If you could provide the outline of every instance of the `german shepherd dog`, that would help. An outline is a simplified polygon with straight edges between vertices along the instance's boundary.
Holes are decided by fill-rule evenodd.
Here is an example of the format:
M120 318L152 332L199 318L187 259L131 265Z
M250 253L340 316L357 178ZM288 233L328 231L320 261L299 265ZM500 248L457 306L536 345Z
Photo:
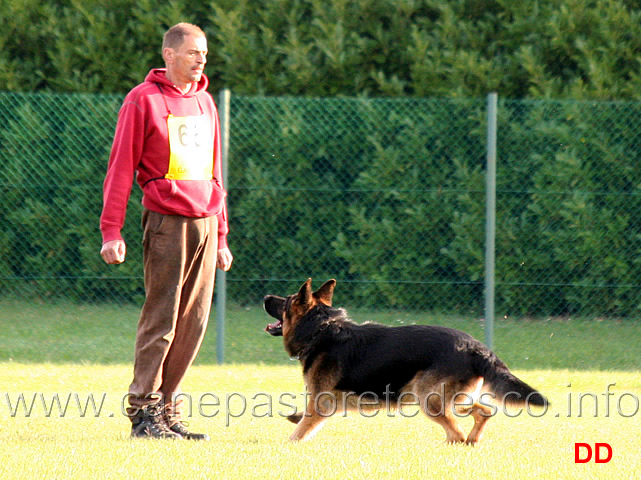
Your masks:
M264 298L264 309L277 320L264 329L273 336L283 336L286 351L301 362L308 395L305 412L292 415L287 419L298 424L289 440L298 441L307 439L320 427L326 418L340 411L398 409L409 404L416 405L431 419L445 429L447 442L477 444L489 419L500 404L546 406L548 399L512 374L501 360L483 344L462 331L440 326L415 325L392 327L374 323L356 324L347 315L344 309L331 307L336 280L329 280L313 293L309 278L297 293L284 297L269 295ZM458 424L457 417L473 416L474 425L467 436Z

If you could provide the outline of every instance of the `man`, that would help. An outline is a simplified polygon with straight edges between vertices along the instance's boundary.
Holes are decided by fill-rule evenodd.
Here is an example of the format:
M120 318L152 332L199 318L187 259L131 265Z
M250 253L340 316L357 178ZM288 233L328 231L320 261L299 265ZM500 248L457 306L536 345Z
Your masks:
M165 68L152 69L143 82L128 93L120 110L104 185L103 206L100 225L103 241L101 256L108 265L125 261L126 245L121 234L134 176L143 192L143 255L146 298L140 316L136 338L134 373L128 396L133 437L209 440L207 435L189 432L182 418L180 386L199 349L205 333L212 300L216 267L227 271L234 260L226 241L228 230L221 166L219 120L213 100L207 92L208 80L203 73L208 52L205 34L195 25L180 23L170 28L164 35L162 50Z

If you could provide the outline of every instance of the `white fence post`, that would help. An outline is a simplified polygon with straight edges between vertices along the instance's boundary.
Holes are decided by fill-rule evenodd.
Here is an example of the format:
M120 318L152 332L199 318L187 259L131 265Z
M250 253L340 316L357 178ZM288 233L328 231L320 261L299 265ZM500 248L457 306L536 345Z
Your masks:
M497 130L497 93L493 92L488 95L487 106L488 110L487 124L487 158L486 181L486 227L485 234L486 238L485 253L485 342L488 348L493 348L494 325L495 261L496 202L496 152Z
M218 364L224 363L225 318L226 300L226 272L218 269L216 271L216 314L217 336L216 355ZM224 89L220 92L218 109L221 133L221 151L223 182L226 189L228 188L227 178L228 168L229 133L230 129L230 101L231 93L229 89Z

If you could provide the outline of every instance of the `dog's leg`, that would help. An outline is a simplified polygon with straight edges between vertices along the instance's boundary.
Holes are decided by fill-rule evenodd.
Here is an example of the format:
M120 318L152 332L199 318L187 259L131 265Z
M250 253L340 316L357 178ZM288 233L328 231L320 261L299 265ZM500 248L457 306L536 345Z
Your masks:
M434 421L440 425L445 430L446 434L446 443L462 443L466 441L466 437L465 434L449 411L446 415L429 417Z
M472 406L471 414L474 419L474 425L467 438L466 443L469 445L476 445L480 441L482 434L487 422L490 418L492 414L492 409L484 405L477 403Z
M318 407L311 397L306 410L301 416L302 417L298 423L296 428L289 438L289 440L294 442L307 440L312 437L315 432L320 428L328 416L318 412L316 407Z
M441 426L445 430L447 443L460 443L465 442L466 438L465 434L458 424L449 405L450 402L443 402L443 397L438 395L433 394L428 396L421 406L424 413L432 420Z

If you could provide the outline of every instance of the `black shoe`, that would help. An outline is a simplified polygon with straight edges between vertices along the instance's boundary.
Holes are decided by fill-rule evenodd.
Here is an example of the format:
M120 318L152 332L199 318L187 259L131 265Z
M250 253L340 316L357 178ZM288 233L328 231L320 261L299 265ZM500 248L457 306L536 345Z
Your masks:
M210 439L209 435L205 434L197 433L192 433L186 428L185 424L181 422L177 422L169 427L170 431L179 435L183 438L190 440L209 441Z
M162 407L158 404L153 404L142 408L135 418L132 419L132 425L131 438L138 438L171 439L177 440L183 438L183 436L171 430L166 423L164 419Z

